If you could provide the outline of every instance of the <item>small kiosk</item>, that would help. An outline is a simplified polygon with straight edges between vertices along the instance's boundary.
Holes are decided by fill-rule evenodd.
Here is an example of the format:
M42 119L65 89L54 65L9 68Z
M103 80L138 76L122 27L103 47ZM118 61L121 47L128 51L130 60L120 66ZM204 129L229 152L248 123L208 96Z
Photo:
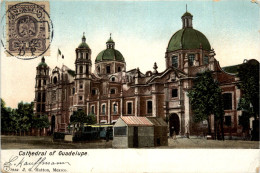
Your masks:
M163 119L154 117L150 120L146 117L126 116L121 116L117 121L113 127L113 140L112 144L114 148L134 148L151 147L158 146L163 144L168 146L168 142L165 142L165 135L167 138L167 130L164 130L163 131L160 127L164 128L166 123L166 128L167 129L167 126L166 122L164 125L163 123ZM161 133L165 133L166 134L161 134ZM151 123L154 122L155 124ZM161 120L156 120L159 119Z

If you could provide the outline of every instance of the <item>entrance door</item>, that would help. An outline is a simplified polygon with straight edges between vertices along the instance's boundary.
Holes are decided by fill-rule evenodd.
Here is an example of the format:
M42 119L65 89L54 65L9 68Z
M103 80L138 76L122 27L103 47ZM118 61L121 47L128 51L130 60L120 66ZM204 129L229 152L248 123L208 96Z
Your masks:
M179 135L180 129L180 125L179 116L176 114L171 114L169 120L169 126L170 132L170 136L173 136L174 131L176 135Z
M133 146L134 148L138 148L138 127L134 127L134 131L133 142Z
M53 134L55 130L55 116L53 115L51 119L51 134Z

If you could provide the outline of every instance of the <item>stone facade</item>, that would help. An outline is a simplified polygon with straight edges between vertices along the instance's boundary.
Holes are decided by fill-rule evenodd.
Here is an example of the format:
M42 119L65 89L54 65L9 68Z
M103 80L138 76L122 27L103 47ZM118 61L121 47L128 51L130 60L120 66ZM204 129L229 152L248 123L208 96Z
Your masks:
M231 120L231 126L225 126L226 130L236 134L240 132L241 128L238 124L238 118L241 112L237 111L237 107L241 94L236 85L238 81L234 74L227 73L221 69L218 62L215 58L215 51L211 49L207 38L201 33L192 28L192 15L186 12L182 18L183 22L183 29L175 33L169 42L165 55L166 69L162 72L158 72L156 62L152 71L142 73L138 68L127 71L125 61L121 53L115 49L115 42L110 38L107 43L107 49L103 51L96 57L94 73L92 71L91 50L86 43L86 38L83 36L81 45L76 49L75 71L70 69L64 65L60 68L56 67L49 74L49 68L45 62L44 57L37 68L35 92L35 114L40 115L47 114L51 123L50 132L58 131L63 132L67 132L67 127L70 122L70 117L74 111L81 109L88 114L95 114L97 118L97 123L112 123L122 116L144 116L161 117L168 122L171 135L174 131L177 135L196 134L198 127L192 124L192 113L187 93L192 86L192 80L198 72L202 72L206 70L210 70L214 72L214 77L218 80L223 91L231 103L231 107L227 107L225 111L225 116L229 116ZM206 123L202 122L199 126L204 127ZM212 124L212 131L214 128L214 124Z

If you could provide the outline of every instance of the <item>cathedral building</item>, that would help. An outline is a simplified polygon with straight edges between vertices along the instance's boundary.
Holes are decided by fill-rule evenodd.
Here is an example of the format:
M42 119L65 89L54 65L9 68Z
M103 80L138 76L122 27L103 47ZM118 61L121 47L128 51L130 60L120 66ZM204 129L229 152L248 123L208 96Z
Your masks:
M238 78L233 74L225 72L220 66L218 62L215 58L215 53L205 35L199 31L193 28L193 16L189 12L185 12L182 17L182 28L173 34L169 41L165 55L165 63L166 67L164 71L158 73L156 63L154 63L153 70L142 73L139 68L128 70L126 68L126 60L121 52L117 50L114 40L110 37L106 43L106 49L100 52L93 63L91 60L91 49L86 42L84 34L81 42L75 51L75 71L64 65L60 68L56 67L51 71L43 57L37 68L35 91L35 114L40 116L47 114L51 123L50 132L66 132L70 121L70 116L77 110L83 110L87 115L92 114L96 115L97 122L110 124L116 122L119 117L124 116L142 116L161 117L168 122L171 135L174 131L177 135L194 134L198 128L194 126L192 119L192 113L187 94L192 85L192 80L198 73L206 70L210 70L214 72L214 76L219 82L223 93L225 105L225 128L226 132L234 134L242 133L238 121L241 112L237 110L238 102L240 98L241 92L237 87ZM201 122L200 127L207 127L207 122ZM211 116L212 130L214 129L213 116Z

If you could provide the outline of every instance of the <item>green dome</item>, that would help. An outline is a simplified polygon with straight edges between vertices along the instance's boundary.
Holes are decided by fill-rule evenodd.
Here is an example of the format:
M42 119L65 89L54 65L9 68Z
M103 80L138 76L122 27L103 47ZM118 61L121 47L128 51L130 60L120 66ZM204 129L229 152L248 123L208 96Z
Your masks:
M182 17L187 16L192 16L192 14L188 12L185 12Z
M47 64L45 63L45 59L46 58L42 57L41 61L38 65L38 67L41 66L47 67Z
M41 62L37 65L40 66L46 66L48 65L44 62Z
M101 51L97 56L95 62L106 61L118 61L125 62L123 55L117 50L115 49L108 49Z
M209 42L205 35L198 31L192 28L183 28L175 33L171 38L169 42L167 50L168 52L182 49L187 50L198 49L202 48L204 50L211 50L211 47Z
M114 43L113 39L110 37L106 43Z
M77 47L80 48L85 48L89 49L89 45L88 47L87 43L83 42Z
M79 48L85 48L89 49L89 47L87 43L86 42L86 38L84 34L86 33L83 33L82 40L82 41L78 47Z

